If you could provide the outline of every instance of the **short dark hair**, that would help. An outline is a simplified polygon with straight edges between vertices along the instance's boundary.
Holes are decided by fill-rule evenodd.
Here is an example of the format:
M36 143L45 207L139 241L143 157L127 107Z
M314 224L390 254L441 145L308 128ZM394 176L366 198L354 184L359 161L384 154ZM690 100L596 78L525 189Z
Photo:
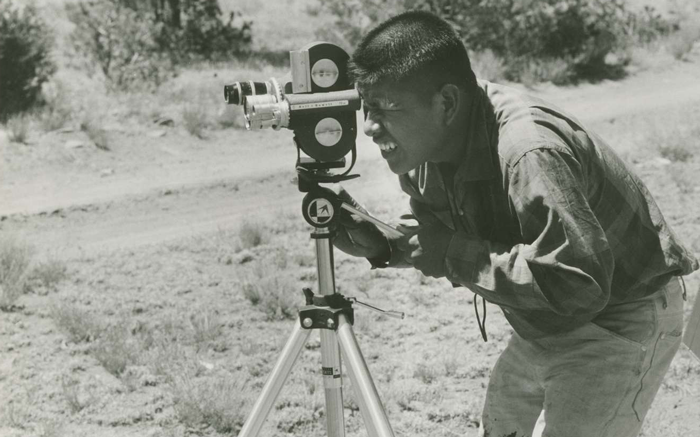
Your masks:
M349 61L349 71L351 79L360 86L371 86L383 81L400 81L411 78L420 73L426 73L438 80L452 83L465 90L471 90L476 84L476 79L472 70L468 54L460 38L450 24L434 14L424 11L408 11L387 20L370 31L362 40Z

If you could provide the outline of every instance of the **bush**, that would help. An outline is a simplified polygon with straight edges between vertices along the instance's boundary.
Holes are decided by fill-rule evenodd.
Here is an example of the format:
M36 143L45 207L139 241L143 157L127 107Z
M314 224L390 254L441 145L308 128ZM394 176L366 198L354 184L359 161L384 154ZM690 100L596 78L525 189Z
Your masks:
M1 1L0 6L0 121L4 121L10 116L27 110L41 102L41 86L54 73L56 68L50 57L52 37L46 24L39 18L36 8L32 5L18 6L11 1Z
M76 3L68 3L66 7L69 18L76 26L71 36L73 48L86 59L89 67L95 65L111 85L118 89L124 90L159 85L170 76L173 69L172 63L168 57L161 53L160 47L155 37L162 28L162 24L154 23L142 14L121 4L118 0L89 0Z
M223 16L217 0L199 0L188 2L184 11L186 19L185 24L177 39L181 48L190 56L200 56L206 59L224 58L228 56L238 56L249 51L252 40L251 28L252 22L243 20L240 24L236 23L236 14L232 11L227 20L223 21Z
M554 68L553 76L557 79L615 73L606 63L611 54L623 53L632 40L650 40L671 30L671 26L649 6L637 14L630 11L623 0L395 0L386 3L378 0L354 0L349 2L338 0L320 0L320 9L337 17L333 29L322 29L319 37L329 37L347 48L354 47L367 30L388 17L410 9L428 10L441 16L453 25L469 49L479 53L489 51L506 61L506 77L518 81L521 75L539 75L538 70ZM561 71L562 60L566 65L566 72ZM618 57L620 63L624 64L626 58Z
M177 0L165 2L139 2L131 0L83 0L76 3L68 3L66 7L69 18L76 26L72 36L72 45L77 52L85 56L89 66L95 65L108 81L118 89L126 90L144 85L157 87L174 72L177 64L195 59L212 59L240 55L247 52L251 43L251 21L237 22L238 15L232 12L225 22L217 0L191 0L184 2Z
M29 131L29 120L28 116L24 115L16 115L7 120L6 126L7 126L10 141L17 143L26 144Z
M5 311L10 311L19 297L29 290L29 266L32 258L33 250L31 246L18 242L10 237L2 237L0 240L0 310Z

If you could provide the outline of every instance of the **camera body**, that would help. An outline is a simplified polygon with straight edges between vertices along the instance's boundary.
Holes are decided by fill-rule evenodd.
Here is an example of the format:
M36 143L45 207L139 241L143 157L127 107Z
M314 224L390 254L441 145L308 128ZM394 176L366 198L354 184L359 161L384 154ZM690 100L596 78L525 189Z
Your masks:
M272 78L264 82L238 82L224 87L224 98L227 103L242 105L246 121L246 128L250 130L267 128L280 129L284 127L293 130L296 145L310 157L317 161L326 162L338 161L354 148L357 134L356 111L361 108L361 98L349 80L347 72L348 54L338 46L324 42L315 42L290 53L291 78L282 81Z

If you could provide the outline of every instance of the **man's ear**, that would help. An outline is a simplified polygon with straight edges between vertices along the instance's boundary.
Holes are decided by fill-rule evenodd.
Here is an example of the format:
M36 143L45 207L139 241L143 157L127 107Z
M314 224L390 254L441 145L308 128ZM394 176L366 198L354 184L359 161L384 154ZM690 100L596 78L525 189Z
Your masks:
M459 87L449 83L442 86L440 90L441 104L441 109L443 113L443 118L445 125L450 125L458 115L459 109L462 103L463 96L460 91Z

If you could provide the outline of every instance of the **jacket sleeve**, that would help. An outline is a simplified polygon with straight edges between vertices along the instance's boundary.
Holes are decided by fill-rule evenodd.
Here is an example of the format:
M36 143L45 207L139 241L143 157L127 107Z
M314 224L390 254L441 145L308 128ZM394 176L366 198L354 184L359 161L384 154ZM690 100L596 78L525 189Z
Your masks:
M593 213L585 195L585 184L578 161L566 151L540 148L525 153L510 169L508 194L521 228L524 243L511 246L485 240L461 233L455 233L449 244L445 261L448 280L473 289L495 304L528 310L549 310L561 315L591 318L604 308L609 299L614 260L604 232Z

